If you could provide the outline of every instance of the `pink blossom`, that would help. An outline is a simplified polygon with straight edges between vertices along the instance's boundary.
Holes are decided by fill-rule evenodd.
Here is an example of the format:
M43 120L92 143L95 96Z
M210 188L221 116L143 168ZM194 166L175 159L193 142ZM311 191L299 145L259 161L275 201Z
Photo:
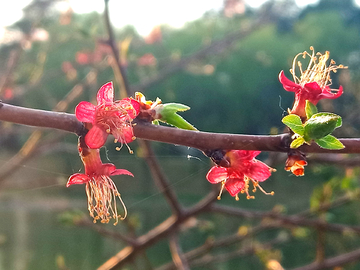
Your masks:
M110 133L114 136L116 141L118 141L122 144L126 144L135 139L133 134L132 121L138 114L140 109L140 105L135 99L127 98L118 101L114 101L113 83L111 81L100 88L97 94L97 104L96 106L86 101L80 102L75 109L75 115L79 121L92 124L92 127L85 137L86 144L91 148L101 148L105 143L107 138Z
M115 219L115 225L118 221L119 218L124 219L127 214L126 208L114 183L109 176L118 175L126 175L133 176L132 173L124 169L116 169L115 165L110 163L106 164L103 164L100 157L99 149L90 149L85 144L82 137L80 137L78 150L85 168L85 173L76 173L70 176L66 185L66 187L76 184L86 184L86 192L88 200L88 208L91 217L93 217L95 222L100 219L102 223L108 223L111 218ZM123 207L125 212L123 217L117 213L116 198L118 198Z
M257 187L266 194L274 194L264 192L258 183L264 181L270 177L272 171L276 171L264 163L255 159L256 156L260 154L260 151L235 150L227 151L224 157L227 160L222 164L227 164L230 166L226 167L216 165L211 168L206 177L209 182L213 184L222 183L222 187L219 198L224 187L234 198L234 195L238 201L238 193L246 193L248 199L255 197L249 195L249 183L252 182L254 187L254 192Z

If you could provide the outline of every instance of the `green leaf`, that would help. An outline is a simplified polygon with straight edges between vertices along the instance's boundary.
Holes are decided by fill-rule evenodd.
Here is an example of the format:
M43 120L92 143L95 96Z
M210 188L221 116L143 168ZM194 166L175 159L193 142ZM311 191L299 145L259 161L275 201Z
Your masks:
M331 149L333 150L346 148L345 147L338 139L331 135L328 135L320 139L315 140L316 143L321 147L327 149Z
M163 104L157 112L160 116L159 120L166 123L174 126L181 129L194 130L198 130L179 115L176 113L179 111L185 111L190 109L191 108L187 106L182 104L174 103L166 103L168 104Z
M336 128L340 126L341 126L342 122L341 121L341 117L335 114L331 113L319 113L312 115L312 116L304 125L305 132L304 136L314 140L322 138L329 134Z
M174 113L180 111L185 111L190 109L190 107L183 104L175 103L165 103L167 104L163 104L162 114L165 113Z
M303 137L299 137L292 141L291 145L290 143L290 148L297 148L304 144L305 143L305 139Z
M283 123L290 128L293 132L302 136L304 135L304 128L301 119L298 115L292 114L285 116L282 120Z
M306 115L308 119L312 117L314 114L318 113L318 111L315 105L309 101L307 99L306 103L305 112L306 110Z

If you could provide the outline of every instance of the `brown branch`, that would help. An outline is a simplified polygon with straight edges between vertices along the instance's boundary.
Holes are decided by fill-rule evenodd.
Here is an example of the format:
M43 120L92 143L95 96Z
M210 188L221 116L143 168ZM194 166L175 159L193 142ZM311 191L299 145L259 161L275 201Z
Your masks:
M174 232L174 233L170 235L169 240L170 249L174 264L176 265L176 269L181 270L186 270L190 269L186 258L183 253L179 244L178 239L177 232Z
M169 236L172 233L177 230L178 226L189 218L198 214L203 211L207 208L215 201L217 196L217 192L212 192L197 204L191 208L186 211L184 215L180 218L181 217L172 216L167 219L144 235L137 238L135 246L128 246L121 250L121 251L111 258L97 269L100 270L119 269L124 265L128 263L140 252L164 238Z
M100 225L97 225L90 221L86 218L82 218L82 219L76 222L75 225L85 227L97 232L98 233L101 235L108 237L114 240L119 240L123 242L125 242L130 245L135 245L135 243L134 239L128 237L117 232L111 231L106 229Z
M251 211L227 206L219 205L212 205L206 209L209 211L224 214L234 216L249 218L253 218L260 219L267 218L269 225L287 225L301 227L309 227L317 229L327 230L342 233L347 231L355 233L360 234L360 226L353 226L340 224L326 223L325 221L316 219L312 220L307 219L303 217L294 215L295 216L286 216L280 215L274 212Z
M61 130L74 133L79 135L84 133L85 130L83 124L76 119L75 115L67 113L48 111L33 109L26 108L7 104L0 102L0 120L25 125L50 128Z
M321 263L313 263L309 265L292 269L293 270L315 270L326 269L335 267L339 266L352 262L356 261L360 259L360 249L358 249L351 252L340 255L335 257L329 258L325 260Z
M236 149L283 152L287 152L288 148L286 147L289 136L288 134L274 135L246 135L219 133L214 133L179 129L165 126L154 125L138 121L134 124L134 132L135 136L142 139L192 147L202 150L213 149ZM78 134L83 134L84 130L83 124L76 119L75 115L71 114L33 109L6 104L0 102L0 121L6 121L30 126L52 128L74 133ZM330 150L321 148L313 142L311 145L306 145L299 148L306 153L360 153L360 138L339 139L346 147L340 150Z
M158 187L159 191L163 193L167 201L171 207L174 214L178 216L182 216L183 212L182 208L173 189L171 189L169 184L159 164L149 142L140 140L139 143L140 147L144 150L144 158L150 170L155 183Z
M270 241L264 243L260 243L256 245L253 245L228 253L216 255L205 255L205 256L190 263L191 267L203 267L211 264L223 262L236 258L243 256L256 254L256 252L262 249L271 249L273 245L281 244L282 243L288 240L287 239L286 237L278 236L278 237Z
M215 241L211 239L206 240L206 241L203 245L185 253L184 256L187 261L189 261L189 264L192 265L192 261L200 256L207 254L214 249L221 247L226 247L238 243L242 241L263 231L268 228L272 228L271 226L263 225L259 225L249 230L246 235L240 235L237 233L231 235ZM157 270L171 270L176 269L175 263L170 262L156 269Z

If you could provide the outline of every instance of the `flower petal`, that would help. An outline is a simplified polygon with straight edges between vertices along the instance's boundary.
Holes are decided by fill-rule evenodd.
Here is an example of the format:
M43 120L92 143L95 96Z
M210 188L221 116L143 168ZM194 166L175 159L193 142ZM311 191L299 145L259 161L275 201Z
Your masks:
M282 83L283 87L286 91L295 92L299 91L301 88L301 86L290 80L284 75L284 71L281 71L279 75L279 81Z
M320 99L324 98L331 99L335 99L339 97L343 94L343 88L341 85L336 93L332 93L329 87L326 87L320 95Z
M209 171L206 176L206 178L209 182L213 184L218 183L227 179L228 177L228 169L223 167L215 166L213 166Z
M99 90L97 94L97 101L98 105L105 103L112 103L114 99L114 94L113 83L111 82L107 82L109 83L104 84Z
M112 130L112 135L121 143L128 143L132 142L134 137L133 130L132 126L128 125L124 126L124 127Z
M77 173L70 176L66 185L66 187L69 187L70 185L77 184L83 184L89 182L91 180L90 177L84 174Z
M247 172L244 174L248 177L254 180L256 180L260 182L262 182L269 178L271 176L271 172L269 167L264 163L260 161L256 160L257 161L252 162L249 164Z
M125 169L117 169L110 174L112 175L128 175L134 177L134 175L129 171Z
M225 186L226 190L230 193L230 195L234 197L237 194L243 189L245 184L244 179L238 178L231 178L226 181Z
M82 101L76 106L75 111L76 118L80 121L83 122L93 123L94 122L96 106L86 101Z
M132 119L136 118L140 111L140 103L137 101L131 98L125 98L119 101L118 100L118 105L125 109L129 117ZM119 113L123 114L123 112L119 111Z
M85 142L89 148L95 149L100 148L104 145L108 136L108 135L104 129L96 125L94 125L85 136Z

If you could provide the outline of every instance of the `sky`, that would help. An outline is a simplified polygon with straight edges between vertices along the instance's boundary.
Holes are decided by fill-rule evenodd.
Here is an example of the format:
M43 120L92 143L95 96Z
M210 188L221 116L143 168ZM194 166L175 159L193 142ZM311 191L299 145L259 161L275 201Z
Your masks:
M154 26L165 23L175 27L181 27L185 22L194 20L202 16L204 12L212 9L219 10L223 4L223 0L183 0L179 1L159 0L139 0L135 1L121 0L110 0L110 13L112 23L117 27L121 27L130 24L134 25L138 32L142 35L148 34ZM32 0L15 0L11 1L3 1L0 4L0 37L4 26L11 25L22 17L22 8L29 4ZM77 13L86 13L94 11L101 13L105 7L102 0L67 0L72 6L73 10ZM260 6L267 0L246 0L246 4L255 8ZM318 0L295 0L296 4L301 7L318 2ZM360 5L360 0L356 0L356 4ZM164 12L164 10L175 11L173 12Z

